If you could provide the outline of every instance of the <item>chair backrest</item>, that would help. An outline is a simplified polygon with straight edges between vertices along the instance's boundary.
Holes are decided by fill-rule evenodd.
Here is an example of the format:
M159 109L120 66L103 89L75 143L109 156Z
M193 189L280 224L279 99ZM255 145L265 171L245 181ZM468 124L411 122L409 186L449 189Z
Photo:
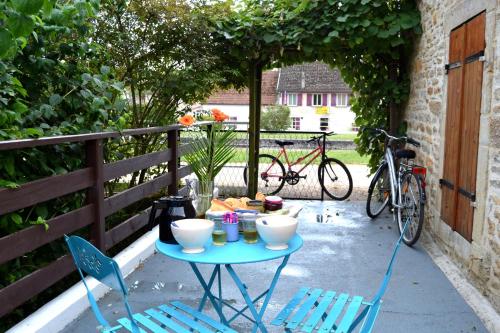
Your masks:
M87 295L92 309L97 319L105 328L109 328L109 325L102 315L96 301L86 283L83 273L84 272L98 280L114 290L121 292L129 318L132 323L133 333L139 333L139 329L133 319L131 309L128 303L127 296L128 292L119 267L115 260L106 256L94 246L83 238L76 236L64 236L67 243L83 283L87 291Z
M383 280L376 294L372 300L372 304L378 303L380 301L386 290L389 282L392 275L392 271L393 265L395 261L396 256L399 250L405 233L409 225L410 220L406 221L400 236L397 242L395 243L391 258Z
M73 256L75 264L79 270L84 272L115 290L127 294L127 289L124 282L117 264L113 259L106 256L94 246L83 238L76 236L65 236L66 241Z

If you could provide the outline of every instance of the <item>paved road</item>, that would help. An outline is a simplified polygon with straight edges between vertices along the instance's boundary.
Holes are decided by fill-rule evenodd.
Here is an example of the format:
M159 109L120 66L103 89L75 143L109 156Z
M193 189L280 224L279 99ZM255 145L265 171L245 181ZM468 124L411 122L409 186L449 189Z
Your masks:
M318 179L318 165L310 165L300 174L308 177L305 179L300 179L299 183L293 186L285 183L285 185L278 195L287 198L302 198L319 199L321 196L321 188ZM243 178L244 164L231 164L223 168L215 180L215 185L220 188L220 193L224 196L241 196L245 195L247 189ZM371 178L368 177L369 171L367 166L363 165L347 165L353 179L353 192L349 200L365 200L368 186ZM292 170L300 170L301 166L297 165Z
M269 323L299 287L304 286L318 287L361 295L371 298L375 293L382 278L397 235L396 227L388 214L372 222L364 214L364 202L307 201L302 203L306 207L299 216L300 220L299 233L304 239L304 247L291 258L282 275L265 316L265 322ZM381 312L373 332L394 333L444 333L487 332L482 323L423 249L417 244L414 248L402 247L396 262L392 279L385 297ZM202 295L202 289L187 264L169 259L159 253L151 257L136 271L125 280L131 288L130 300L134 311L142 311L153 305L164 303L170 300L178 299L195 306ZM243 265L236 268L253 295L267 286L279 262ZM107 318L117 318L125 314L119 302L120 296L110 293L99 302ZM95 332L96 321L91 313L88 311L63 331L78 333ZM238 306L244 305L240 296L228 276L223 276L224 298L229 302ZM240 320L235 322L234 327L238 332L250 332L249 324ZM202 265L202 272L207 274L210 268ZM282 332L282 329L270 328L270 332Z

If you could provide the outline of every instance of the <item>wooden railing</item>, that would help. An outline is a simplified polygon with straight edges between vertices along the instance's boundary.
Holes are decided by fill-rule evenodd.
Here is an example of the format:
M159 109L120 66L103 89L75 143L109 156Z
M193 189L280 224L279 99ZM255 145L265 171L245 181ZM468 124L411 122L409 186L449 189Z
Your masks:
M109 132L8 141L0 142L0 151L12 150L70 143L84 143L86 150L86 167L65 174L48 177L26 183L15 189L0 189L0 216L78 191L87 190L86 204L82 207L46 221L49 227L47 231L40 225L32 226L0 238L0 265L24 255L67 234L88 226L90 227L90 237L95 246L104 251L112 247L146 225L149 209L131 217L109 230L105 230L105 218L118 211L165 188L168 194L178 194L178 180L191 172L189 166L179 167L179 157L189 149L188 145L178 146L179 126L173 126L126 130L122 132ZM0 290L0 317L8 313L17 307L62 279L76 269L68 253L47 265L14 282ZM103 154L104 141L112 138L167 133L167 149L111 163L104 163ZM106 181L121 177L166 162L168 172L156 178L106 198L104 187Z

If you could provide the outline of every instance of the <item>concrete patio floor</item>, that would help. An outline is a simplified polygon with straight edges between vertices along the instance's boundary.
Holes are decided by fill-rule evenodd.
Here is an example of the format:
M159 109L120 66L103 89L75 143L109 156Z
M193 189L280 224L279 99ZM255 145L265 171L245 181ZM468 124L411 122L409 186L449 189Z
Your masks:
M394 243L398 238L397 228L388 212L373 222L365 214L365 202L297 201L305 207L299 215L300 222L298 232L305 239L303 248L291 256L289 263L283 271L264 318L265 324L269 323L300 286L318 287L324 289L346 292L352 295L361 295L370 299L375 293L382 279ZM394 270L374 332L440 332L487 332L486 328L421 246L418 244L411 249L403 245L397 259ZM126 279L130 289L130 302L135 313L178 298L189 305L196 306L204 293L187 263L176 261L156 253ZM234 266L238 273L247 285L251 296L257 295L267 287L280 261ZM121 295L110 293L99 301L103 313L110 320L124 316L125 312L120 302ZM87 333L96 331L97 322L89 309L67 327L63 332ZM227 272L223 277L224 298L239 308L245 304ZM250 332L251 324L239 318L232 326L239 332ZM211 271L211 266L199 265L205 276ZM280 328L268 326L269 332L283 332ZM207 307L209 313L215 318L215 312Z

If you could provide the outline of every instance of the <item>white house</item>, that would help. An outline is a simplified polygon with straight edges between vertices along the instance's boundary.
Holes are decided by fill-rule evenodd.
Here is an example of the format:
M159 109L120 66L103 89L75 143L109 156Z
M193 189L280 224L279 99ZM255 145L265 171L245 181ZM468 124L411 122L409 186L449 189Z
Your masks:
M291 130L310 131L333 131L339 133L352 132L355 114L350 110L349 99L352 91L343 81L337 69L332 69L326 64L319 62L312 62L264 72L262 80L262 107L279 104L290 106L292 125ZM240 91L232 90L220 91L214 94L203 104L198 107L205 109L218 108L229 116L231 121L238 121L247 122L249 113L249 98L248 89ZM246 126L238 126L238 129L246 129Z
M353 131L354 113L350 111L349 99L352 91L343 81L338 70L330 68L328 65L320 62L314 62L282 68L279 72L277 90L279 104L290 106L292 121L292 128L296 130L307 131L334 131L338 133Z

